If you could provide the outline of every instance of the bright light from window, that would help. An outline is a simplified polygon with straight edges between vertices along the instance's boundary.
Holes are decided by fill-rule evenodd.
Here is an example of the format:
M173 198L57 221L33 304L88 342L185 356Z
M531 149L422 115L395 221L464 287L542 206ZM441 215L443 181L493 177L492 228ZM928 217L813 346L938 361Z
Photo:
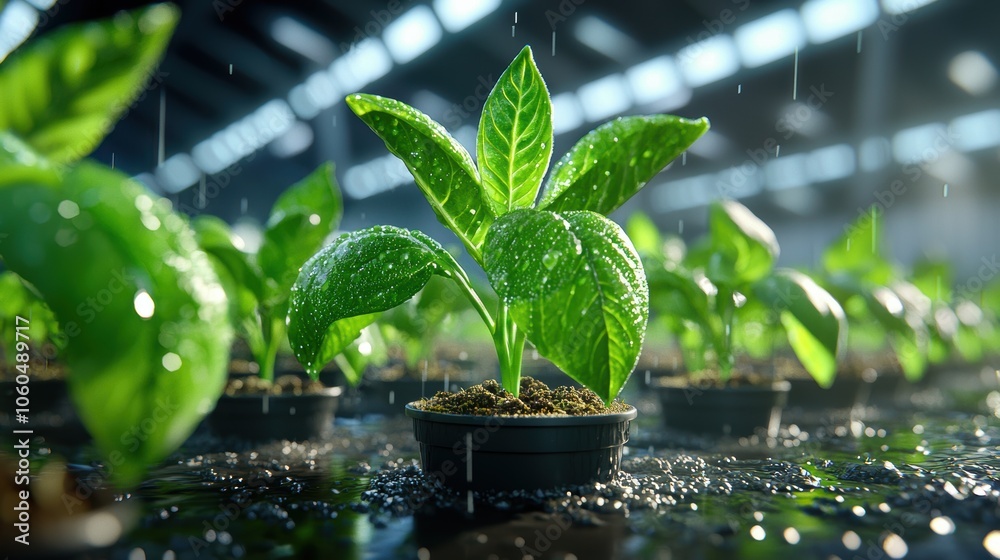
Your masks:
M956 147L964 151L975 151L1000 145L1000 109L992 109L956 118L951 123L951 135L956 138Z
M290 158L303 152L311 146L314 140L314 134L311 126L304 122L298 121L287 131L282 135L273 140L269 146L269 149L274 156L281 158Z
M404 64L414 59L428 50L440 41L442 34L441 27L431 9L426 6L417 6L404 14L386 27L383 33L383 39L390 53L397 63Z
M887 138L875 136L865 139L861 144L859 148L858 161L860 169L865 172L875 171L888 165L891 160L891 145Z
M802 5L801 12L804 21L806 32L810 41L817 44L827 42L863 29L874 22L878 17L880 12L876 0L809 0Z
M794 53L796 49L804 46L806 42L805 34L800 17L796 11L789 9L784 9L739 27L734 34L735 41L740 51L744 65L751 68L761 66Z
M201 172L187 153L178 153L165 160L155 171L156 183L167 193L177 193L196 183L201 178Z
M912 11L930 4L937 0L881 0L882 8L888 13L893 15L900 14Z
M820 182L837 180L852 175L855 170L855 157L854 150L849 144L838 144L814 150L807 157L806 167L808 179L813 182Z
M599 79L579 87L578 94L584 113L588 121L601 121L626 110L631 106L631 98L625 79L620 74L614 74Z
M728 138L715 130L709 130L689 147L688 151L693 154L706 159L717 159L722 157L733 146Z
M376 38L368 38L353 45L351 49L330 65L330 71L334 78L336 85L343 91L356 91L389 73L393 64L392 59L384 44Z
M633 97L638 104L647 104L662 100L683 92L686 88L673 60L670 56L661 56L636 65L625 72Z
M327 64L333 57L334 48L329 39L297 19L289 16L280 16L271 23L270 32L273 39L280 44L293 51L320 64Z
M29 5L21 0L12 0L0 13L0 63L26 39L31 35L38 23L38 12Z
M717 192L714 183L716 175L710 173L687 178L664 182L653 189L651 193L651 204L655 212L667 212L697 207L710 203Z
M722 79L736 73L740 65L737 50L732 38L727 35L719 35L688 46L679 51L677 55L678 66L690 87L699 87Z
M970 94L977 96L984 95L994 88L998 80L997 69L984 54L978 51L965 51L955 56L948 65L948 75L951 81Z
M344 176L343 190L354 199L362 199L412 182L413 178L403 162L391 154L355 166L347 170Z
M448 31L454 33L462 30L494 11L500 6L502 0L434 0L434 9L444 28Z
M773 159L766 164L765 171L768 188L772 190L781 190L805 186L808 182L806 170L807 160L805 154L794 154Z
M939 158L942 153L950 148L944 125L939 123L932 123L898 131L892 141L894 158L901 164L916 163Z
M575 94L568 92L553 95L552 99L553 133L558 134L570 131L576 129L584 123L584 119L583 110Z
M639 47L631 37L604 19L593 15L585 15L577 19L573 29L573 34L576 40L597 52L618 60L625 60L629 58L632 52L636 51Z

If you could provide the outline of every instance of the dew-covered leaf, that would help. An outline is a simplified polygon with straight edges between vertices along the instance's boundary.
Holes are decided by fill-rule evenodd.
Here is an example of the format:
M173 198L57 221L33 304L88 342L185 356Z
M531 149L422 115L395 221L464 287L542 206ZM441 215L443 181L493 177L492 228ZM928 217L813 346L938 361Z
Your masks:
M649 297L646 281L639 258L627 236L618 225L599 214L587 211L570 211L562 214L524 208L501 216L491 229L486 242L486 272L499 297L510 307L511 315L540 353L577 381L588 387L608 402L615 398L634 368L640 351L648 317Z
M178 9L170 4L160 4L119 14L106 20L66 25L26 44L0 66L0 130L13 130L38 152L57 164L74 162L90 154L145 88L161 87L166 76L154 72L179 17Z
M217 277L185 219L170 210L170 204L121 173L86 161L60 172L43 172L41 162L30 171L13 169L19 164L5 163L0 174L0 257L6 266L34 285L58 318L66 338L66 349L60 356L69 370L67 380L75 407L120 484L137 484L147 467L158 462L183 443L220 396L225 382L232 334L227 317L226 297Z
M533 205L551 157L553 138L551 104L547 88L533 60L530 47L525 46L501 76L485 102L479 125L477 140L478 161L484 191L493 209L494 214L498 216L517 208L529 207Z
M439 220L459 238L474 259L482 265L481 248L493 216L480 183L479 175L469 153L442 126L423 113L399 101L368 94L352 94L345 99L348 105L384 142L389 151L402 160L432 207Z
M670 115L621 117L598 127L584 136L556 163L545 186L539 208L559 212L571 210L588 210L607 215L622 205L709 129L708 119L690 120Z
M453 258L434 240L422 233L392 226L377 226L342 235L304 264L292 289L288 317L288 335L294 354L310 374L316 375L326 362L357 337L361 329L374 321L378 313L391 309L407 301L423 287L433 275L452 276L456 270Z

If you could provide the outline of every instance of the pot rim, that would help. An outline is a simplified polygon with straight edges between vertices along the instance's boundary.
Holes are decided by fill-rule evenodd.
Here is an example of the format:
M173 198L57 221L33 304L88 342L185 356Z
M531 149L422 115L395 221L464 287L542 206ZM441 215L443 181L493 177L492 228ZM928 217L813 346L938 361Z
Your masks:
M405 405L405 415L414 419L449 424L457 424L477 426L498 424L502 426L537 427L579 426L613 424L632 420L636 418L638 412L634 405L628 405L628 411L593 415L528 416L515 416L455 414L421 410L411 402Z
M741 392L750 393L777 392L788 392L791 387L791 383L786 380L774 380L771 384L765 385L746 385L719 387L699 387L691 385L677 386L663 384L654 386L657 390L670 391L686 391L690 390L702 392L724 392L737 393Z
M292 394L282 394L278 395L266 394L241 394L231 395L224 393L221 395L219 400L226 399L232 399L236 400L243 399L263 399L265 396L271 399L303 398L338 397L342 395L344 391L343 387L338 386L334 387L327 387L318 392L314 392L296 395Z

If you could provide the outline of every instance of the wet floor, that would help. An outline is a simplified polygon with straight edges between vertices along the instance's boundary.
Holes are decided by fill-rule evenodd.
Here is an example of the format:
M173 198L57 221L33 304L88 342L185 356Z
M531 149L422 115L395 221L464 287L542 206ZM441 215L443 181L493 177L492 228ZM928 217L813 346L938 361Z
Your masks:
M339 419L333 437L322 442L250 444L221 440L204 431L196 435L127 499L143 504L137 527L111 549L91 556L127 559L246 558L481 558L485 559L734 558L1000 558L1000 391L985 389L971 396L959 412L916 399L905 410L873 409L835 412L787 411L779 434L718 441L663 433L657 424L655 400L639 390L633 397L642 414L635 424L620 478L613 483L560 491L467 496L452 493L423 478L408 418L368 417L362 420ZM75 460L86 462L87 452L77 450Z

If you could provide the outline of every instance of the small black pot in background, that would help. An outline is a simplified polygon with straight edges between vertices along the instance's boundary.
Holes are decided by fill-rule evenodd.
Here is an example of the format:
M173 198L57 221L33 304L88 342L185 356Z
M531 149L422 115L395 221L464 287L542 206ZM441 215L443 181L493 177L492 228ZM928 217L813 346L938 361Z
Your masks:
M325 388L321 392L296 395L259 395L255 394L239 395L223 395L207 419L210 430L222 437L234 437L249 441L269 441L285 439L299 441L325 437L332 432L335 412L342 391L340 387Z
M396 380L363 380L359 386L346 389L342 397L337 412L337 417L356 417L375 414L386 416L400 415L404 413L404 407L407 403L434 396L439 391L457 392L460 387L468 386L471 382L464 380L460 382L450 381L446 384L440 380L426 380L405 378Z
M405 407L406 415L413 419L414 435L420 446L421 462L425 475L440 479L446 486L458 490L501 491L548 489L564 486L610 481L620 469L623 446L628 441L630 421L636 417L638 411L632 406L625 412L587 416L481 416L449 414L420 410L411 403Z
M859 377L837 377L829 388L824 388L819 385L811 378L791 378L787 379L790 385L787 401L787 408L797 407L809 410L826 409L849 409L858 404L863 382Z
M708 435L726 435L736 437L753 435L757 428L765 428L770 435L775 435L780 424L782 410L786 403L790 385L787 381L777 381L770 385L758 386L753 385L716 388L685 387L661 384L656 388L661 405L663 422L667 428L692 433Z

